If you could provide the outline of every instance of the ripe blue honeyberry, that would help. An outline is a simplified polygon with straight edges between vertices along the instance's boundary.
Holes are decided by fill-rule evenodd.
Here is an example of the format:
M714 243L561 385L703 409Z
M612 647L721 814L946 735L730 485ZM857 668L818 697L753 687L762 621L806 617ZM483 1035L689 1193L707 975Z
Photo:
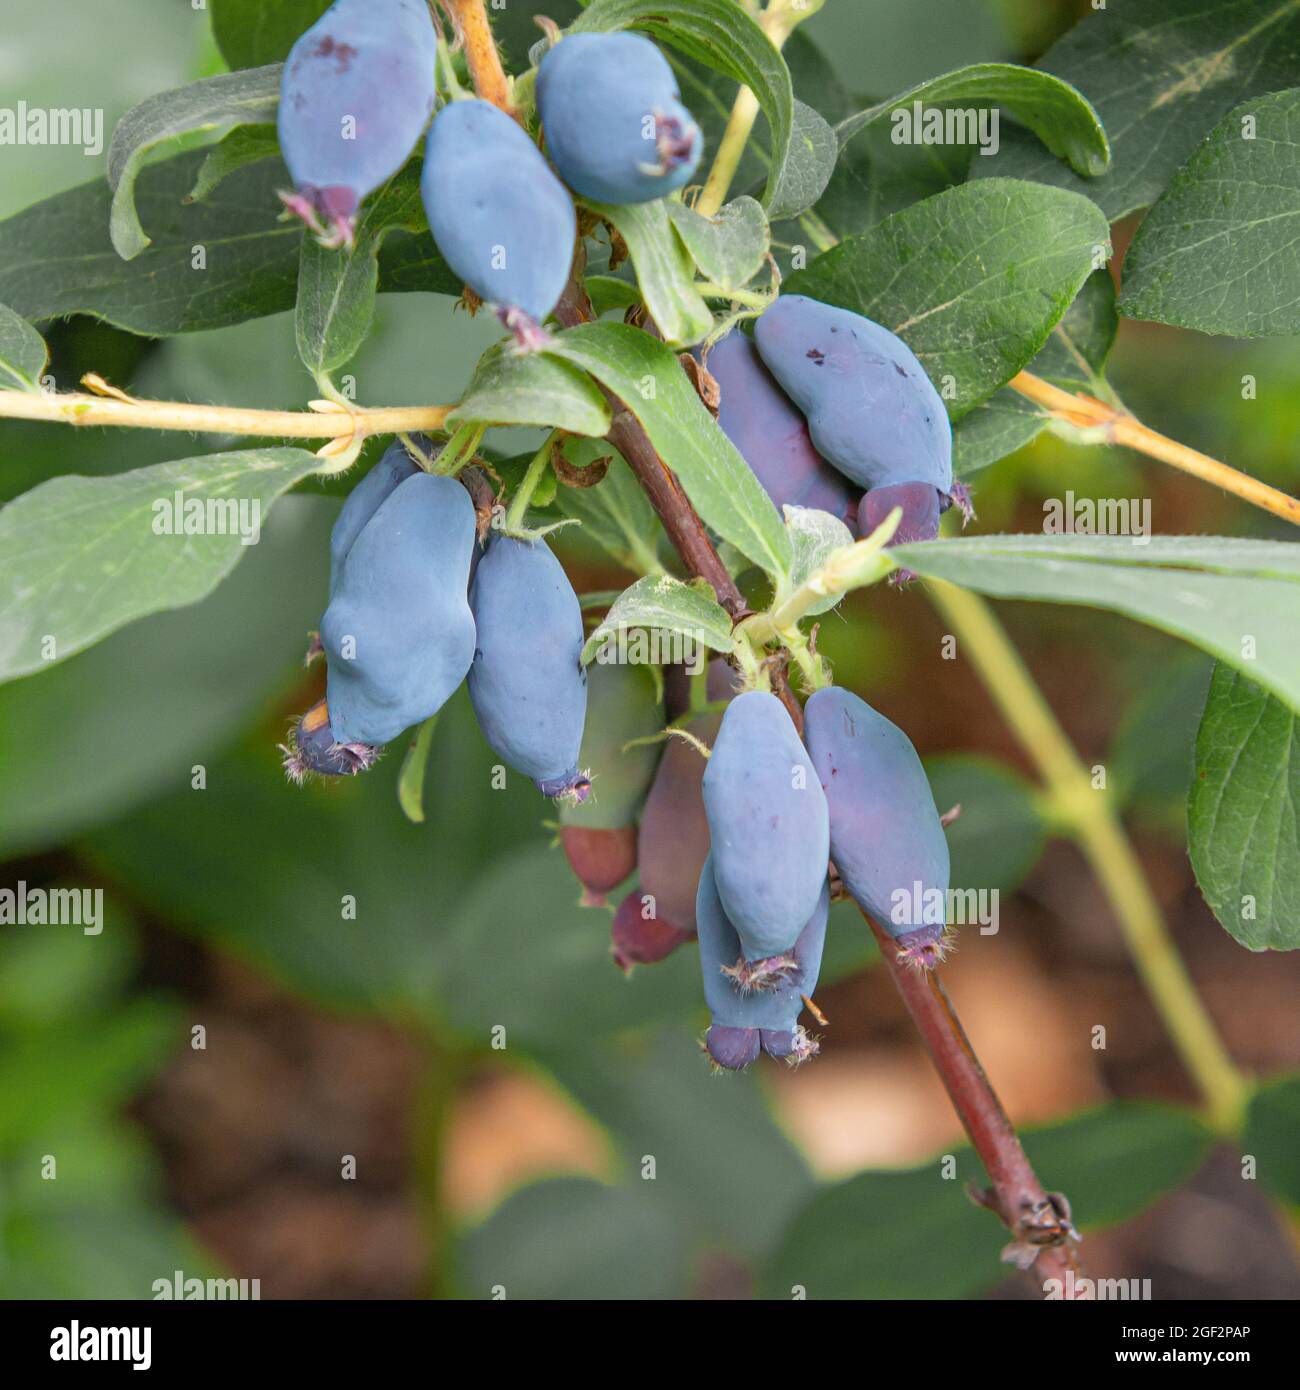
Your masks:
M650 40L631 33L595 33L569 35L546 53L537 71L536 96L549 154L566 183L583 197L614 205L647 202L682 187L696 170L703 150L702 132L682 103L673 68Z
M751 338L735 328L709 351L705 365L720 387L718 424L744 458L778 509L788 505L820 509L848 522L855 512L857 494L845 477L818 455L811 440L807 422L764 365Z
M805 705L805 740L830 807L831 856L845 885L857 903L898 942L901 956L919 965L932 965L942 960L950 870L948 846L933 795L917 753L905 733L851 692L830 686L816 692Z
M579 603L565 572L544 541L522 539L498 533L490 537L473 581L470 602L478 632L468 683L473 708L488 743L506 763L530 777L545 796L585 800L590 790L590 780L578 767L587 701L587 676L580 659L585 637Z
M727 914L737 932L751 973L747 983L760 989L781 972L783 960L812 915L827 876L830 841L827 802L808 755L783 704L770 692L750 691L737 697L728 707L703 778L703 792L711 839L711 854L718 891Z
M284 66L278 117L279 145L298 192L284 197L285 203L334 246L353 244L357 209L364 198L398 171L410 156L433 110L435 98L436 39L426 0L339 0L294 44Z
M333 596L320 626L329 668L327 694L330 724L338 744L381 745L438 711L466 675L475 652L475 630L466 592L477 518L467 492L455 479L419 473L399 484L365 523L345 556Z
M584 887L584 905L601 906L607 893L625 880L636 868L637 814L646 797L663 745L643 742L663 730L663 710L649 666L596 662L588 668L588 703L579 763L592 779L592 793L585 803L563 802L560 809L561 841L571 867Z
M735 966L740 953L740 936L728 917L718 892L712 857L701 872L696 913L704 994L713 1020L705 1044L716 1064L727 1069L741 1069L757 1058L760 1048L772 1056L798 1063L817 1053L818 1045L798 1024L803 995L813 995L820 968L829 913L829 887L824 881L811 914L798 935L786 970L774 988L758 992L745 989Z
M575 251L576 215L571 197L529 137L515 121L485 100L470 99L452 102L437 114L430 129L421 184L422 197L434 239L449 265L479 297L497 306L504 323L525 343L537 343L541 322L553 311L567 283Z
M822 455L845 475L867 489L904 483L927 483L946 497L953 492L951 429L944 404L914 354L897 335L858 314L802 296L790 295L779 298L758 320L755 332L758 354L807 417L812 440Z
M330 595L334 593L345 557L359 534L378 508L399 485L420 471L400 439L395 439L379 460L349 494L331 531L331 558Z

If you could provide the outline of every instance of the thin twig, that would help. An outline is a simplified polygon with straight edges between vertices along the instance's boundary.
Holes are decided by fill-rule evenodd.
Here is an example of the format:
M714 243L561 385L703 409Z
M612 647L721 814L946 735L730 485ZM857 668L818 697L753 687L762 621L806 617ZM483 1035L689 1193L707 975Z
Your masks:
M463 44L470 75L477 95L511 115L515 114L510 99L510 84L502 65L483 0L441 0L453 20L457 37Z
M1300 526L1300 501L1211 457L1156 432L1125 411L1084 393L1071 393L1023 370L1009 382L1014 390L1047 409L1056 419L1096 434L1099 439L1110 444L1124 445L1168 464Z

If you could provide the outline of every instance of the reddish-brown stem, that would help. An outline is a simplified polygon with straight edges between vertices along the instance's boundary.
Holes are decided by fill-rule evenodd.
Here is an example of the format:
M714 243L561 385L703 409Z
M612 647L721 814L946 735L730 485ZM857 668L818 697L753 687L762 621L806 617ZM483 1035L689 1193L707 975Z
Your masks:
M1036 1175L1011 1124L972 1047L934 970L919 970L900 960L895 942L869 915L862 913L876 939L884 961L992 1185L990 1191L977 1197L1003 1221L1013 1238L1011 1249L1039 1249L1029 1274L1039 1287L1050 1278L1062 1281L1062 1297L1082 1298L1085 1288L1075 1237Z
M915 1023L959 1117L992 1183L991 1191L975 1195L1004 1222L1013 1237L1007 1253L1037 1253L1029 1272L1040 1290L1047 1279L1064 1280L1062 1297L1084 1297L1074 1282L1082 1278L1073 1232L1041 1185L948 1000L933 971L916 972L901 962L889 936L868 917L893 981ZM690 574L706 579L734 620L745 616L748 607L676 477L660 457L639 422L617 397L605 390L615 415L607 437L633 470ZM583 285L585 250L579 241L572 276L554 315L565 328L589 321L595 316ZM789 687L783 665L772 672L772 685L802 731L802 710ZM483 13L482 0L443 0L458 11ZM479 96L495 99L479 83L479 74L470 63Z

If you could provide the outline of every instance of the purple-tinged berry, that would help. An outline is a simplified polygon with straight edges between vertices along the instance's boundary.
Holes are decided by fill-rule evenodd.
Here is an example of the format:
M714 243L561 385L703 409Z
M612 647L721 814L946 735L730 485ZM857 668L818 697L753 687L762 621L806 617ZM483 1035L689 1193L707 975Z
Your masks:
M281 746L286 774L295 785L301 785L313 774L321 776L352 776L368 769L380 756L382 748L363 744L340 744L331 730L327 701L321 700L314 705L291 727L287 744Z
M676 927L651 912L647 915L650 905L640 890L633 890L624 899L615 913L611 931L611 954L616 964L627 974L635 965L656 963L666 958L694 936L694 932Z
M681 102L677 81L670 64L650 40L631 33L570 34L545 54L537 72L536 97L549 154L564 181L580 195L600 203L619 205L651 201L686 185L699 163L704 143L700 128Z
M306 222L328 246L350 246L354 242L357 213L362 200L401 169L411 155L435 106L436 39L426 0L339 0L295 42L284 65L278 119L279 143L297 192L281 195L287 207Z

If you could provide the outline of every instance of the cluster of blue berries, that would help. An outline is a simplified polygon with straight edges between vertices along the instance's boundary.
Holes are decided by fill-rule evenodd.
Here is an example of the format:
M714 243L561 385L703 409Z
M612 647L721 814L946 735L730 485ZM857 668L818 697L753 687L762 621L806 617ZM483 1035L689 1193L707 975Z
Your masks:
M571 34L548 51L537 70L536 99L551 165L525 130L508 115L484 99L457 99L443 106L429 125L420 187L431 232L447 264L480 299L492 304L523 345L535 344L568 281L575 248L577 218L571 192L598 202L624 204L651 201L682 187L697 168L702 151L701 130L682 104L671 67L653 43L635 34ZM296 42L286 62L279 115L279 141L297 190L284 199L332 247L352 244L361 201L395 174L410 157L436 105L437 38L426 0L339 0Z
M290 776L354 774L372 765L386 743L435 714L465 678L478 723L491 747L509 766L531 778L545 796L582 801L591 783L578 766L587 704L586 674L581 662L584 635L579 601L558 561L545 543L482 527L469 493L459 480L421 471L399 440L349 495L332 531L330 597L318 637L328 665L327 697L299 720L285 755Z
M718 1067L742 1069L763 1053L797 1063L818 1049L798 1020L820 972L833 880L892 935L906 960L930 966L944 953L946 922L920 906L947 898L947 840L920 762L907 736L853 694L829 686L807 700L802 739L784 703L763 689L737 693L731 667L713 662L703 706L681 705L650 668L599 663L584 670L581 606L562 568L542 539L493 529L468 480L426 472L399 440L350 494L332 532L329 600L318 637L328 668L326 696L296 723L285 758L292 777L351 775L371 765L386 744L436 713L464 679L482 732L500 758L560 802L560 842L592 906L637 874L639 882L612 914L612 956L624 970L661 960L697 937L711 1023L705 1046ZM683 187L699 164L702 140L666 60L651 42L631 34L571 34L552 46L538 65L535 96L547 153L503 110L459 94L435 113L439 40L425 0L339 0L295 45L286 64L279 121L281 147L297 188L284 199L331 246L351 245L362 201L404 166L428 125L420 192L442 257L525 346L536 345L569 280L579 230L573 194L599 205L646 202ZM735 328L700 358L718 387L718 422L777 505L823 509L864 535L900 506L899 542L934 538L943 509L970 502L952 474L952 435L943 403L915 356L896 335L859 315L791 294L759 315L753 338ZM667 720L676 720L691 740L660 737Z
M735 328L709 351L704 360L720 391L718 423L751 467L775 504L815 508L835 514L861 536L869 535L897 506L903 510L894 543L934 539L938 534L940 514L954 503L969 517L969 492L952 477L952 431L943 402L917 358L897 335L861 315L799 295L783 295L759 316L752 340Z

